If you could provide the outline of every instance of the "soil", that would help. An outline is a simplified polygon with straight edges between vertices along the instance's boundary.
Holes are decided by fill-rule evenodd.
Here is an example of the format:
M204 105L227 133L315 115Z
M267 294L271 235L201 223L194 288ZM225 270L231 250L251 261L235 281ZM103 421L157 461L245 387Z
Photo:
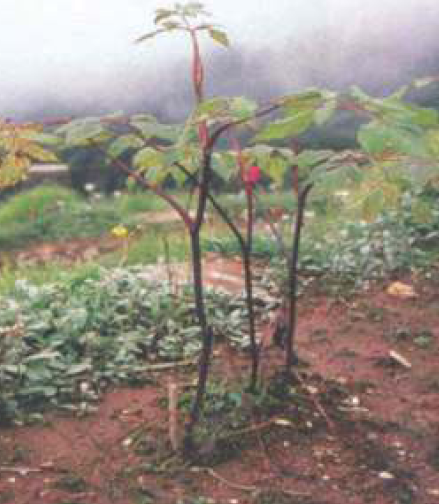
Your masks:
M121 240L111 237L101 237L97 238L88 238L67 240L60 242L41 243L29 247L25 250L15 252L11 258L15 262L23 264L42 264L54 261L60 262L68 264L77 262L97 259L103 254L115 251L121 247Z
M391 296L387 291L390 280L342 301L327 296L324 285L318 285L300 301L297 346L300 358L306 365L300 373L302 393L306 393L315 410L300 425L285 413L279 423L266 429L264 423L249 426L246 441L230 454L211 459L198 459L187 465L170 454L167 430L168 414L166 404L168 379L189 383L194 378L194 370L156 373L151 384L136 388L121 388L107 392L97 412L81 419L54 414L47 417L45 425L21 426L0 429L0 504L205 504L209 502L225 504L432 504L439 501L439 273L433 270L430 278L405 278L401 280L413 286L417 296L408 299ZM225 347L217 346L212 369L217 378L244 379L249 366L247 357ZM238 263L225 261L219 266L218 258L211 256L207 278L225 288L238 283L226 276L240 276ZM263 350L262 377L266 383L283 356L281 350L270 344L269 336Z

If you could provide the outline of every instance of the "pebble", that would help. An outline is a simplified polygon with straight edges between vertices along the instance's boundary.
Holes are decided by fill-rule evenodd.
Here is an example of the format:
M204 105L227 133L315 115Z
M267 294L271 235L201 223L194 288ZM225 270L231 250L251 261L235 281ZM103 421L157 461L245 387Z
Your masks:
M379 473L379 477L382 479L389 480L394 479L395 476L389 472L383 471Z

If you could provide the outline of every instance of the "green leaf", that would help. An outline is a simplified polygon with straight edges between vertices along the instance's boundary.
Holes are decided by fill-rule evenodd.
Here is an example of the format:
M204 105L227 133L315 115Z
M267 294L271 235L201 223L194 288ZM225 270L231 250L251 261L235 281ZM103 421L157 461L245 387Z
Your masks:
M161 9L157 9L156 11L156 15L154 19L154 24L158 24L161 21L170 17L176 14L176 10Z
M148 170L154 167L161 166L163 163L163 157L161 153L154 149L150 147L146 147L136 153L133 160L133 164L138 168L142 170Z
M28 157L35 161L48 162L56 162L59 160L54 153L42 147L37 144L31 144L26 147L23 153Z
M248 99L244 97L234 97L230 102L230 112L233 117L239 120L242 119L249 118L253 117L258 107L257 103L252 100Z
M305 110L287 118L274 121L265 126L262 131L255 136L252 141L254 142L263 141L268 141L278 139L283 139L289 137L295 137L309 128L313 121L314 115L314 111Z
M149 168L145 175L145 177L148 182L152 184L160 184L164 182L164 181L168 176L171 172L169 168L168 167L160 166L154 166Z
M361 128L357 135L357 139L364 150L369 154L373 156L378 156L384 154L388 154L405 155L419 157L423 157L427 155L427 151L423 136L418 135L402 128L390 126L381 122L374 121Z
M308 182L320 184L320 187L323 188L326 193L330 193L346 186L350 181L359 184L363 179L363 173L356 165L342 165L329 161L329 162L320 164L313 169L312 170L307 180Z
M130 121L131 125L137 129L142 135L145 140L153 138L166 141L175 142L180 134L181 130L181 126L159 124L152 116L135 116Z
M230 181L237 172L238 168L237 167L236 157L232 153L228 152L215 152L212 157L212 168L217 175L224 181Z
M355 86L351 86L351 95L359 101L362 102L368 102L374 99L366 93L361 89L358 86L354 85Z
M430 202L428 202L421 200L417 200L413 202L411 209L411 213L415 222L422 224L425 224L434 222L434 216L435 216L434 212L433 207Z
M147 33L134 40L135 43L140 43L145 41L146 40L154 38L157 35L166 31L165 29L159 29L152 32Z
M222 97L215 97L204 101L196 108L194 116L199 120L207 119L213 116L223 113L228 110L229 103L227 99Z
M190 2L185 5L181 9L184 16L195 17L199 16L200 15L208 16L210 14L205 11L204 10L204 6L202 3L196 2Z
M133 149L138 149L142 147L145 143L140 138L134 135L128 134L119 137L111 143L107 150L108 153L111 158L117 158L128 150Z
M171 148L164 149L161 151L163 162L166 166L171 166L175 163L180 161L181 159L181 154L178 150L178 149L174 147L169 147Z
M427 147L432 156L438 159L439 161L439 129L434 129L436 130L430 130L426 135L426 139Z
M337 109L338 101L335 99L331 99L324 103L324 105L316 110L315 113L314 119L317 125L322 125L328 121L333 115Z
M165 31L173 31L180 28L184 28L180 24L176 22L169 21L167 22L163 22L162 25L165 29Z
M225 47L229 47L230 46L230 42L229 41L226 33L222 31L216 29L210 28L208 32L211 38L216 42Z
M175 165L171 165L167 170L168 174L172 176L172 178L175 182L180 189L186 181L187 181L188 177L185 173L176 166Z
M439 115L437 111L433 109L421 107L414 105L408 104L392 98L387 98L380 101L376 100L369 108L380 113L382 118L391 126L396 126L406 128L415 132L420 130L418 127L425 128L439 126Z
M88 145L92 142L98 143L107 140L111 137L110 133L107 131L99 120L94 118L85 119L74 121L60 130L66 132L65 142L67 146L81 146Z
M270 178L276 185L280 187L283 185L286 172L290 165L286 159L282 156L276 154L269 157L266 164L264 164L260 167L265 174L270 177Z
M313 111L321 105L323 100L326 96L319 90L313 89L309 89L309 90L282 98L281 103L285 110L285 115L290 115L295 114L300 111Z
M296 157L294 161L299 168L311 168L326 161L333 155L333 151L329 150L324 150L320 151L316 150L304 150L298 155Z
M27 131L21 135L22 137L44 145L55 146L59 145L62 141L58 136L51 134L44 133L40 132L31 131Z

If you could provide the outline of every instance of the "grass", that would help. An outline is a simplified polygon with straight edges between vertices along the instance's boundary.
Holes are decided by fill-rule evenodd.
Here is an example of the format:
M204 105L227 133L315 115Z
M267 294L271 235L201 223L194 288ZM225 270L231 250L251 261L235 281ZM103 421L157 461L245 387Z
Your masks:
M32 265L21 265L14 267L7 262L3 266L1 270L0 281L0 297L9 295L15 288L17 280L25 279L35 285L40 286L49 283L57 282L68 283L77 281L78 278L95 278L99 273L101 266L96 262L88 261L90 262L75 264L68 268L60 262L56 261L36 266Z
M121 264L128 266L143 264L149 264L159 262L180 262L188 259L188 241L183 229L173 229L169 230L165 229L163 225L156 225L151 227L148 231L136 239L130 240L118 251L107 255L102 258L100 263L109 267Z
M41 241L52 241L106 235L117 224L124 224L133 235L118 251L98 257L98 261L69 265L70 272L77 273L103 265L107 267L188 260L189 248L185 230L179 222L162 224L145 222L144 213L168 210L169 206L159 198L149 193L124 194L117 198L104 198L97 200L88 200L65 188L53 186L41 186L11 198L0 205L0 250L6 251ZM429 220L420 223L413 220L420 200L417 195L409 196L397 212L391 209L374 221L362 222L358 202L362 195L354 192L347 198L335 198L331 201L323 201L325 196L315 191L310 198L301 250L301 266L319 274L330 272L354 278L385 273L427 264L437 259L437 246L439 234L439 209L436 198L426 203L433 212ZM36 283L64 278L66 265L54 262L36 267L20 266L15 269L6 257L2 258L3 268L0 284L0 292L7 292L18 278L29 278ZM237 243L225 224L216 219L203 228L203 249L231 255L239 254ZM279 255L277 244L263 228L260 222L254 238L254 253L258 258L277 259ZM277 194L260 194L258 204L260 208L281 208L288 214L294 209L294 199L289 192ZM241 195L219 195L220 201L232 215L240 216L245 208L245 198ZM291 223L287 221L281 226L287 241L291 230ZM181 204L186 204L187 195L175 194Z
M74 191L58 186L50 185L43 185L12 197L0 205L0 250L11 250L27 246L32 243L64 240L77 238L96 237L107 233L118 224L133 226L137 223L139 215L152 211L162 211L170 208L168 204L153 194L145 193L124 194L118 198L87 199L82 197ZM184 195L176 195L179 201L184 204Z

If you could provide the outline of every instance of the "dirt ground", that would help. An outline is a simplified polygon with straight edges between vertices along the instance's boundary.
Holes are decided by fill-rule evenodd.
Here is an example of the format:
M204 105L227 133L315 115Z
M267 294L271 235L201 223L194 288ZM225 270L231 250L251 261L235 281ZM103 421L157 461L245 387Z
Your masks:
M439 501L439 276L435 271L430 279L405 278L415 289L416 297L405 299L392 296L387 292L389 281L339 303L326 296L322 284L300 301L297 345L301 360L308 364L301 375L303 388L315 403L315 413L299 428L285 415L266 429L261 425L250 425L248 441L232 456L214 464L197 459L189 466L168 457L157 464L157 453L166 445L168 416L166 404L168 375L157 373L151 384L131 389L123 388L109 391L94 414L79 419L58 414L48 415L46 424L0 429L0 504L205 504L209 502L223 504L432 504ZM246 370L244 357L219 346L215 352L213 367L215 376L243 377ZM280 350L267 345L263 353L263 376L267 380L280 358ZM222 272L226 281L240 270L235 262ZM174 378L186 382L192 379L194 371L180 372ZM209 272L210 283L220 282L222 276Z

